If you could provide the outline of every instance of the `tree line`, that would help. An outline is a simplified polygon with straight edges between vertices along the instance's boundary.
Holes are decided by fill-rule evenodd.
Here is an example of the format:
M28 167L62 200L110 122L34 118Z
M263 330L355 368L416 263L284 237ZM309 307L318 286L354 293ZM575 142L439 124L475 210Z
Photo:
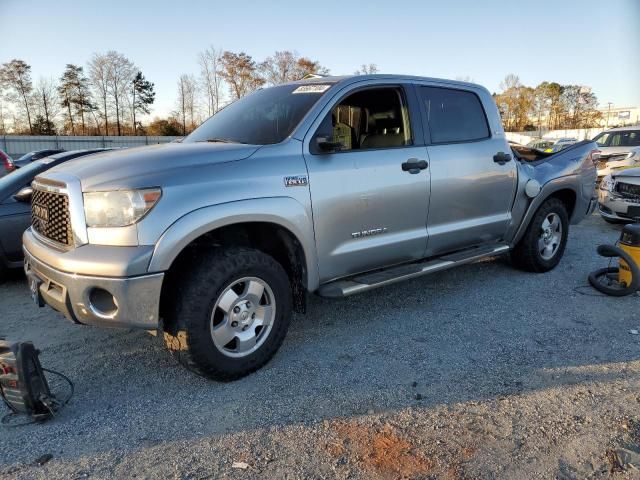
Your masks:
M198 72L178 75L175 107L166 118L149 119L155 100L155 86L130 59L118 52L95 53L86 65L67 64L59 78L39 78L35 83L31 76L31 66L19 58L0 65L0 135L9 132L21 134L44 135L185 135L227 104L259 88L298 80L312 74L327 75L330 70L317 61L288 50L278 51L259 62L246 52L233 52L211 46L197 54ZM547 82L531 87L523 85L517 75L509 74L500 85L500 91L494 95L506 131L526 131L597 127L602 115L597 109L597 96L587 87ZM354 74L378 73L378 67L374 64L363 64Z
M11 106L10 111L0 104L0 131L7 132L8 115L12 118L13 132L36 135L53 135L57 134L82 135L137 134L141 128L140 115L149 114L155 99L154 84L146 79L140 70L126 56L114 51L103 54L94 53L85 70L83 66L67 64L59 79L41 77L34 85L31 75L31 66L19 59L14 59L0 66L0 87L2 91L2 100Z
M501 114L504 127L506 131L541 131L561 129L577 129L598 127L603 114L597 109L598 101L596 96L589 87L577 85L564 85L554 82L543 82L535 87L524 86L517 75L508 74L500 85L501 93L494 93L494 98Z
M10 133L40 135L185 135L228 103L262 87L298 80L310 74L327 75L329 70L316 61L292 51L277 51L262 61L257 61L245 52L226 51L212 46L197 54L199 73L184 73L178 77L175 109L165 118L155 118L143 126L142 118L151 114L155 98L155 86L130 59L118 52L95 53L86 65L67 64L59 78L40 78L34 83L31 73L31 66L21 59L14 59L0 66L0 134ZM367 64L354 73L377 73L377 65Z

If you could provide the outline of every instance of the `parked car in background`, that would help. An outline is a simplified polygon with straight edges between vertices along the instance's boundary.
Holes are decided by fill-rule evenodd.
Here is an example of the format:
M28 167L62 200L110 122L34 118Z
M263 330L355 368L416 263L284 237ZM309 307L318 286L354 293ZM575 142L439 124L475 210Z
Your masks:
M43 159L34 161L6 176L0 180L0 278L6 269L22 267L23 254L21 236L31 223L31 183L36 176L46 170L69 160L109 149L93 149L91 150L79 150L60 153Z
M537 140L533 140L526 145L527 147L535 149L544 151L545 149L550 148L552 147L554 142L551 140L539 139L535 139Z
M621 170L605 176L600 183L599 188L599 212L604 219L610 223L628 223L640 217L640 167L631 169Z
M0 150L0 178L11 172L16 169L12 159L4 151Z
M598 177L599 179L622 170L635 167L640 167L640 126L624 127L608 130L599 134L593 139L597 144L601 152L599 156L599 160L597 164Z
M555 140L553 144L545 149L544 148L544 152L549 153L556 153L578 142L577 138L561 138L556 140Z
M37 160L56 154L66 151L63 149L45 149L41 150L34 151L27 153L16 160L14 162L17 168L23 167L27 165L31 162Z

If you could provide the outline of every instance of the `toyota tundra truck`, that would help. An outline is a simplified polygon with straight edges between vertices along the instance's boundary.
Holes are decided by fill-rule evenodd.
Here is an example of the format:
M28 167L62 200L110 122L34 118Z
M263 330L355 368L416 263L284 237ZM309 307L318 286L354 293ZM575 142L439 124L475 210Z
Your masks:
M509 148L498 110L488 90L472 83L409 76L370 75L313 78L259 90L232 103L207 120L181 142L102 153L60 165L37 177L32 185L32 226L23 234L25 269L34 302L52 307L77 324L105 327L130 327L161 332L169 351L188 369L215 380L233 380L260 368L275 354L286 334L293 312L305 313L308 292L327 297L345 297L508 252L515 266L533 272L547 272L561 261L570 227L594 211L596 144L582 141L554 155L528 155Z

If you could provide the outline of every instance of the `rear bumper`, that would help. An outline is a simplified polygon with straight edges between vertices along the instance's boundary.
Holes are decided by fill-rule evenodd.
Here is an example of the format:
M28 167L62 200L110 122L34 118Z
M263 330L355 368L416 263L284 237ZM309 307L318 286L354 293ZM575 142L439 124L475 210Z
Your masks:
M130 327L150 330L158 328L160 297L164 273L158 273L127 277L119 277L97 276L65 272L49 265L40 260L30 252L25 242L24 251L24 268L28 278L35 277L41 282L38 289L45 303L76 323L105 327Z

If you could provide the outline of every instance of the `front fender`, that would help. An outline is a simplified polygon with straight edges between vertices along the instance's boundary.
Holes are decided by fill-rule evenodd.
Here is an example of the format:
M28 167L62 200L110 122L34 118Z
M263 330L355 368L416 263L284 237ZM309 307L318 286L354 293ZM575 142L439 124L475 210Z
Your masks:
M236 201L200 208L185 215L172 224L161 236L155 246L148 269L149 273L167 271L175 259L183 249L193 241L206 233L225 226L249 222L266 222L276 224L290 231L299 241L305 253L308 290L315 291L319 285L318 263L312 219L308 215L304 207L298 201L289 197L270 197Z

